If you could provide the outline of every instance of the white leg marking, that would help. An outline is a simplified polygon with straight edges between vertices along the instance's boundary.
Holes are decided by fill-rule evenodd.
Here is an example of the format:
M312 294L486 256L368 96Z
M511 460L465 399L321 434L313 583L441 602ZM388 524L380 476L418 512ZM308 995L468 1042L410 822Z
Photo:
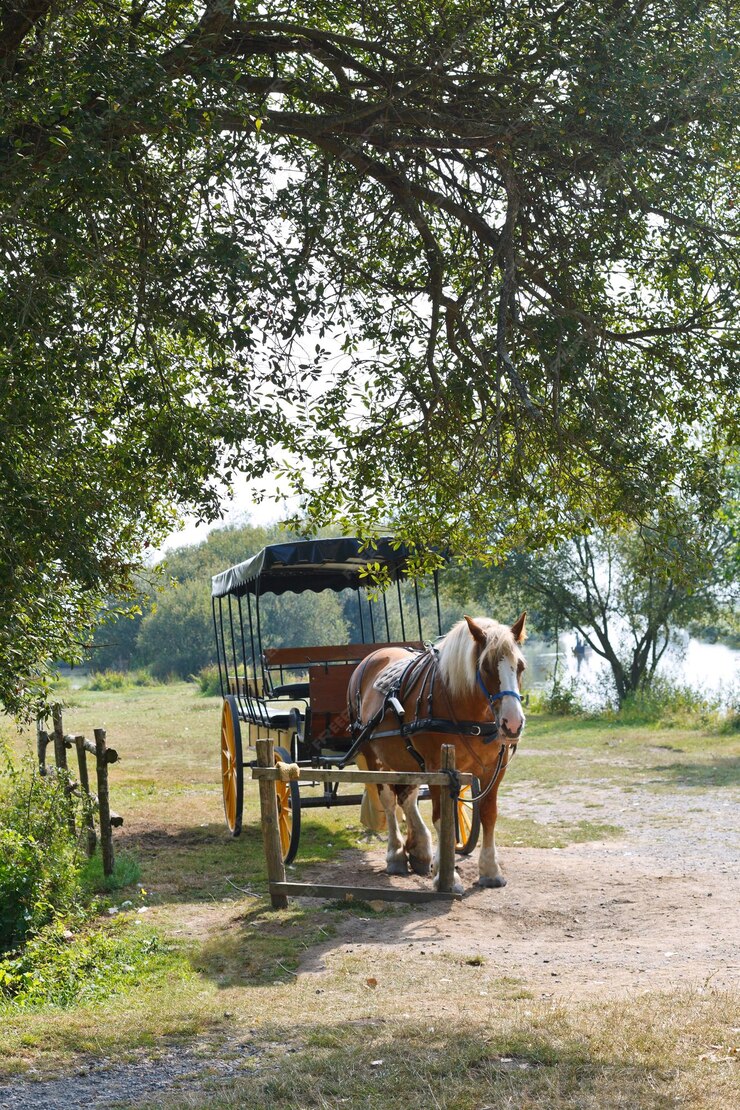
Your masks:
M506 882L498 862L495 840L495 830L492 824L487 830L484 826L482 844L479 856L479 886L496 887L503 886Z
M404 844L396 814L396 797L395 792L390 786L382 785L377 789L386 815L388 838L386 859L387 863L387 873L392 874L407 874L407 859Z
M403 809L406 819L408 833L406 845L409 860L412 870L421 875L429 874L432 858L432 838L418 808L418 789L414 789L409 794L403 804Z

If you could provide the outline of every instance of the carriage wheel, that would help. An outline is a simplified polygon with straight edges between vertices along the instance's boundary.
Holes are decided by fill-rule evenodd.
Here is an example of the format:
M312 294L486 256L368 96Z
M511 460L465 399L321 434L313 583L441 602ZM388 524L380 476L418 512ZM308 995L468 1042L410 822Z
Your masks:
M478 841L480 829L480 822L479 805L471 799L480 793L480 781L475 777L472 786L462 784L455 811L456 823L456 852L461 855L468 855L473 851Z
M278 808L278 826L284 862L287 865L291 863L297 854L300 836L301 812L299 784L295 779L287 782L279 781L275 784L276 788ZM291 757L287 750L281 747L276 747L274 751L276 763L279 760L286 763L292 762Z
M227 826L234 837L239 836L242 826L244 781L243 780L243 761L241 732L237 699L233 696L227 696L223 702L221 724L221 762L224 809Z

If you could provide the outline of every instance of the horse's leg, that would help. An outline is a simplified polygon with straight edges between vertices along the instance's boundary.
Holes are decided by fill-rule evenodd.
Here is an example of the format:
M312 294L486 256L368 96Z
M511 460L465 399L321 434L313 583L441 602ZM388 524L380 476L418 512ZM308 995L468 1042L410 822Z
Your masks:
M420 875L428 875L430 871L432 862L432 838L418 808L419 788L399 787L397 791L398 801L402 808L406 818L407 827L406 850L411 868L414 872Z
M440 827L441 823L440 814L440 787L430 787L430 795L432 799L433 815L433 822L436 833L436 846L434 857L432 870L434 875L433 888L438 890L439 876L440 836ZM462 894L464 890L461 878L456 868L454 872L452 889L454 893Z
M477 882L480 887L499 888L505 886L507 881L501 870L498 862L495 841L495 824L497 817L497 795L499 786L507 767L504 766L495 784L485 798L480 802L480 814L482 829L482 844L479 856L479 876Z
M378 790L386 816L388 836L387 852L386 857L387 865L386 870L388 874L407 874L408 870L406 853L396 813L396 793L393 787L386 785L379 785Z

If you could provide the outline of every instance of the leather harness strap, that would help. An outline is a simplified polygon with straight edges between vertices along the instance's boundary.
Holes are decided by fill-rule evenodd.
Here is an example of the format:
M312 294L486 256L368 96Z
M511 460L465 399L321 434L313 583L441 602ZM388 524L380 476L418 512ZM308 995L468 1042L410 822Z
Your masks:
M341 763L347 763L368 739L381 739L400 736L404 741L407 750L422 770L426 769L423 757L413 744L412 735L421 732L437 732L465 737L479 737L485 745L498 737L499 727L496 721L461 721L456 718L449 694L443 683L443 688L450 714L449 718L432 716L434 686L438 671L438 652L431 646L423 652L415 652L387 693L382 705L369 721L363 724L361 718L362 677L370 657L366 658L360 666L357 678L356 716L352 723L353 745ZM421 684L416 700L414 721L406 722L403 701L419 680ZM478 670L477 677L493 712L495 702L507 694L521 700L519 692L506 690L494 695L489 693ZM398 721L398 728L378 733L377 728L390 709L394 712ZM503 754L508 743L503 741L493 781L498 777L503 759ZM427 716L421 716L421 708L427 686Z

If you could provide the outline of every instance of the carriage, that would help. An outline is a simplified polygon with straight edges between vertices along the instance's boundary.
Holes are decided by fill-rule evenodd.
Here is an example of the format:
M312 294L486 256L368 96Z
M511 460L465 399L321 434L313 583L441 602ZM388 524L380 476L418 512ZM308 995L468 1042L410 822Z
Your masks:
M442 633L437 571L423 585L434 604L422 606L419 581L408 574L412 551L388 537L369 543L353 538L294 541L270 545L246 561L224 571L212 578L212 604L219 676L223 701L221 723L221 767L226 824L233 837L241 833L244 802L244 769L256 765L248 754L258 738L273 737L276 759L306 768L341 768L354 761L362 767L362 756L356 751L347 711L347 689L353 670L370 654L385 644L419 650L425 641ZM264 605L259 604L266 595L311 592L352 590L360 641L341 644L287 646L273 643L263 632ZM314 783L293 781L276 782L280 838L285 863L290 863L298 852L302 809L360 804L369 800L361 794L341 794L337 782ZM477 806L471 799L477 793L476 784L462 788L456 808L456 848L461 855L473 852L481 826ZM380 579L386 588L376 588Z

